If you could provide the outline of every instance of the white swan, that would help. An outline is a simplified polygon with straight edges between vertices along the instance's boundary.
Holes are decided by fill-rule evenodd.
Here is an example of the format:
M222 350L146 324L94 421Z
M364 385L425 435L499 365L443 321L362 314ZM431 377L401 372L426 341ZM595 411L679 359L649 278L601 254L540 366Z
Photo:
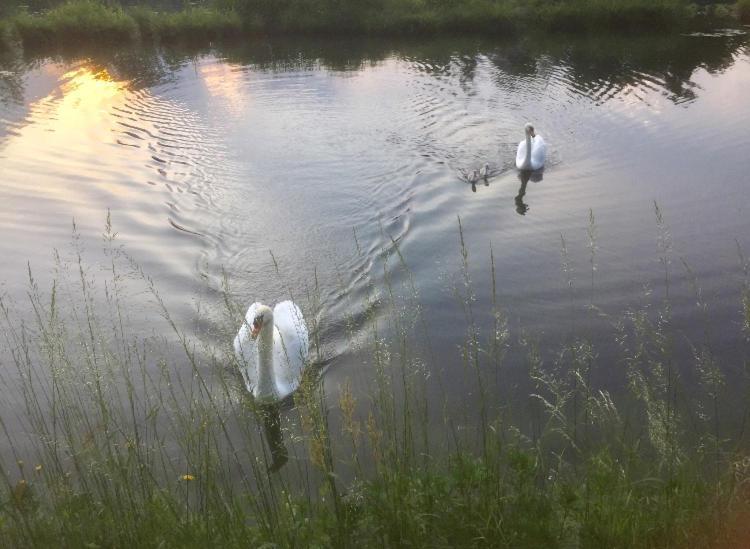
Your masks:
M518 146L516 158L516 167L520 170L538 170L544 167L546 152L546 145L541 136L536 134L532 124L528 123L525 126L525 132L526 136L525 140L520 142Z
M275 306L273 310L269 307L258 302L251 304L247 312L245 319L234 340L234 348L247 389L259 403L270 403L282 400L291 394L299 387L308 354L308 331L299 307L290 301L283 301Z

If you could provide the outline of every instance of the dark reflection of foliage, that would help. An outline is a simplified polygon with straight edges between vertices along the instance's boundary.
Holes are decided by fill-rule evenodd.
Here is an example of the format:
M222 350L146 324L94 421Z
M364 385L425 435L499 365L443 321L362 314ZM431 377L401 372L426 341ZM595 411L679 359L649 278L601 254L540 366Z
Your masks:
M577 92L602 101L629 86L654 85L666 90L671 100L678 102L694 99L697 92L691 79L696 69L703 68L712 73L725 71L748 45L746 35L731 35L703 37L676 35L651 35L632 37L609 35L578 37L529 35L519 40L491 40L484 38L448 37L428 40L331 38L288 38L276 40L256 40L215 45L212 49L193 47L185 44L159 48L73 48L42 56L27 51L21 61L8 51L0 60L5 71L0 79L0 101L21 101L23 96L22 68L50 59L59 62L87 61L96 67L105 68L117 79L131 82L133 87L146 87L176 79L176 71L203 55L214 55L231 63L250 66L257 70L280 71L325 69L339 71L354 71L392 57L411 64L413 69L439 77L448 76L458 78L463 85L474 80L480 55L486 57L498 70L495 77L501 87L512 87L517 76L533 76L544 78L557 66L562 66L571 85Z
M533 47L533 43L529 44L524 41L519 41L498 48L494 48L487 54L492 63L501 70L503 74L515 76L527 76L536 74L536 58L538 54Z
M348 37L317 39L307 38L286 38L282 40L258 40L239 44L225 45L216 52L229 62L245 65L251 65L260 70L278 71L301 70L311 70L321 68L337 71L355 71L384 59L393 53L392 43L386 40L366 39L359 39Z
M474 80L478 63L477 60L477 56L469 55L463 55L456 61L460 67L459 81L466 91L467 87L467 84Z
M518 43L488 49L486 55L501 72L496 78L504 80L498 84L508 87L507 76L543 76L541 59L549 57L554 64L565 67L571 86L580 93L602 102L627 87L642 85L646 82L664 89L672 101L678 103L695 99L697 91L691 79L697 68L703 68L711 73L718 73L730 67L747 43L747 36L730 34L725 36L646 35L635 37L608 35L577 37L559 35L552 37L535 36Z
M86 61L94 70L106 69L114 80L130 82L132 87L138 88L150 86L158 83L170 81L176 78L176 71L182 67L189 59L185 53L181 53L177 56L169 55L169 50L152 48L131 48L125 49L113 47L100 47L96 48L72 48L59 50L53 55L38 57L32 53L24 56L24 65L27 69L44 62L52 62L64 64L74 64Z
M496 78L499 85L509 89L515 84L512 77L535 76L546 77L548 72L556 66L562 65L568 71L566 76L577 91L601 102L627 87L641 85L648 80L652 85L664 88L671 100L679 103L695 99L696 89L691 80L696 69L702 68L713 74L728 69L747 46L747 36L732 33L725 36L689 36L674 34L669 35L645 35L634 37L607 35L579 37L559 35L551 36L528 36L523 40L501 42L479 41L458 43L438 56L422 46L422 55L414 55L407 44L399 49L401 55L417 63L419 67L430 67L432 71L447 74L451 66L457 64L457 74L463 83L474 77L477 56L483 53L499 70Z
M720 72L732 65L739 50L746 41L746 36L701 37L652 35L628 39L618 36L609 35L569 41L550 41L539 46L568 66L568 76L575 87L594 98L603 100L627 86L637 86L648 79L667 91L671 100L677 102L695 99L695 89L691 79L696 69L703 68L712 73Z
M22 104L24 97L24 79L23 75L24 69L23 65L17 57L9 52L0 53L0 106L10 103Z

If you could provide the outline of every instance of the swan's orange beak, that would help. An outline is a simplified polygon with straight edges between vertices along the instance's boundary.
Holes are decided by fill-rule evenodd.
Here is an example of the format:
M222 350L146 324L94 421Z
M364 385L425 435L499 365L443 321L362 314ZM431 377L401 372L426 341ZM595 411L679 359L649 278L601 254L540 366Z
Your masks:
M256 339L259 333L262 326L262 322L257 319L253 322L253 324L251 330L251 337L254 341Z

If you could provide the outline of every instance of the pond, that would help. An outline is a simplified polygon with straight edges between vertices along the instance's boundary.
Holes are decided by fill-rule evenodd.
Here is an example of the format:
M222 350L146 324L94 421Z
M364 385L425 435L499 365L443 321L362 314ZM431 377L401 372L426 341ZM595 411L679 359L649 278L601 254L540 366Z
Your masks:
M177 325L190 337L227 349L233 336L219 330L225 279L238 303L276 302L292 294L315 319L324 353L323 383L332 391L349 378L363 391L367 384L352 342L387 312L373 303L373 292L385 292L387 286L417 288L404 307L419 306L430 348L428 371L440 372L458 404L472 391L459 351L467 332L461 237L464 243L472 289L472 316L480 327L492 324L492 251L496 294L512 334L533 334L549 357L578 330L598 344L599 383L619 385L612 319L647 302L669 302L678 336L700 340L709 330L715 355L729 372L741 369L741 251L750 256L750 100L750 52L745 31L724 30L693 35L624 37L532 37L503 41L475 38L410 41L348 40L261 41L197 51L186 49L99 51L0 60L0 257L0 293L23 311L30 265L40 286L47 287L56 268L55 249L96 257L109 210L118 242L153 280ZM525 179L514 167L515 150L528 120L546 140L549 154L544 172ZM143 311L137 323L144 334L169 332L147 293L134 293L127 306ZM509 353L507 384L520 383L523 356ZM472 186L464 174L488 162L491 176ZM697 312L697 286L709 307ZM669 282L665 282L664 256L668 254Z

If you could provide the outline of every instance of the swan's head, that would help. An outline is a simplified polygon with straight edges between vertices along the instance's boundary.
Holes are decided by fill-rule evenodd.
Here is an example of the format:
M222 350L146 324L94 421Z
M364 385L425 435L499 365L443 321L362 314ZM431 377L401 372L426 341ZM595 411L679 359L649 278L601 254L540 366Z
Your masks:
M535 137L535 131L533 125L530 123L526 123L525 126L525 131L526 135L528 135L532 137Z
M273 310L269 307L265 305L260 305L256 310L251 325L251 335L252 339L256 339L263 328L267 326L273 326Z

